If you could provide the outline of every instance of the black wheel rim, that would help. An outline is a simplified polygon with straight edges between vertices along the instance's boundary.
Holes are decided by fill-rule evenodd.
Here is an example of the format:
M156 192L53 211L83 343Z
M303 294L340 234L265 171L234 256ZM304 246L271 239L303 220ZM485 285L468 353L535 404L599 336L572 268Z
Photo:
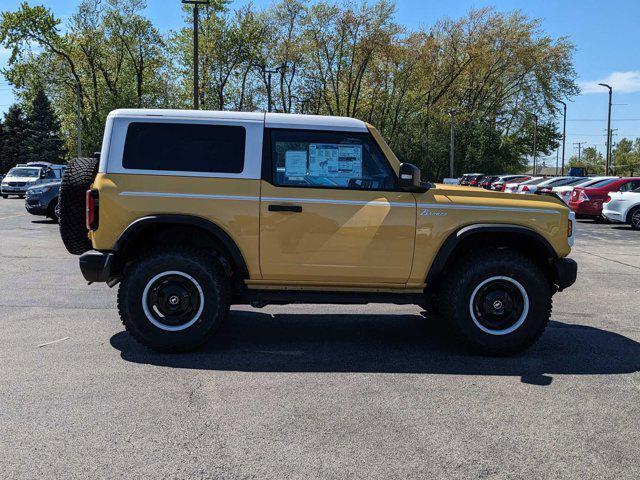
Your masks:
M143 296L143 307L151 323L164 330L180 330L186 328L194 323L202 309L203 296L201 288L194 278L182 272L166 272L156 276L147 284Z
M493 277L480 283L473 292L470 304L470 312L474 321L479 328L487 333L498 335L509 333L517 329L523 322L527 315L529 306L528 297L524 288L520 283L509 277Z

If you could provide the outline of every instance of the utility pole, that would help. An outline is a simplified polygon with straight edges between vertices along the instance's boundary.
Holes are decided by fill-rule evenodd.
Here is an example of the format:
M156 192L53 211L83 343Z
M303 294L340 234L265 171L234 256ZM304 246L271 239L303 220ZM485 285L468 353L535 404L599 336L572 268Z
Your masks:
M193 4L193 49L194 47L193 56L193 77L194 81L193 90L193 107L196 111L200 108L199 95L199 51L198 38L199 28L198 24L199 16L199 5L209 5L211 0L180 0L184 4Z
M563 114L563 126L562 149L562 162L561 175L564 175L565 163L565 154L566 132L566 124L567 104L563 101L559 101L563 106L564 113Z
M559 153L560 149L558 148L557 147L556 156L556 162L555 175L558 176L559 158Z
M455 133L454 122L456 111L452 109L449 110L450 118L450 178L454 178L454 167L455 145Z
M605 175L609 175L611 154L611 118L612 96L612 88L609 84L602 83L597 84L604 87L609 90L608 112L607 131L606 156Z
M77 157L80 158L82 157L82 132L81 134L82 127L81 114L82 104L80 84L76 82L77 102Z
M577 145L578 151L578 159L579 163L581 161L581 157L582 145L583 145L588 142L574 142L573 145Z
M535 114L533 114L534 120L534 128L533 149L533 161L534 159L533 168L533 173L534 177L536 175L537 163L537 138L538 120L538 116Z

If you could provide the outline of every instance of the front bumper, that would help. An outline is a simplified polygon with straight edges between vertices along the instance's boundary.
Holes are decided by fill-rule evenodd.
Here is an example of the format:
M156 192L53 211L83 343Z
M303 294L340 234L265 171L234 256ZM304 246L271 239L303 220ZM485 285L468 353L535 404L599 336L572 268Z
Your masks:
M19 187L4 186L0 187L0 193L3 195L22 195L20 196L26 195L26 192L28 187Z
M620 223L625 223L626 219L625 219L623 214L620 212L603 208L603 209L602 213L604 217L613 222Z
M45 207L38 205L31 205L25 204L25 207L28 213L39 216L46 216L48 213L48 209Z
M574 284L577 278L577 264L574 259L565 258L555 259L553 264L554 282L558 287L558 291L561 291L569 287Z
M108 253L92 250L87 252L86 252L79 257L79 263L81 271L85 279L89 282L109 282L114 276L115 253Z

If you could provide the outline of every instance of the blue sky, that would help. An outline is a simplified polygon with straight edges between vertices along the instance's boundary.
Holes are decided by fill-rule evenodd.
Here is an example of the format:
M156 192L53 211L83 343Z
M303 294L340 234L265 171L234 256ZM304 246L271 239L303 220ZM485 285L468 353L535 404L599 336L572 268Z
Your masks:
M466 0L397 0L397 20L410 28L429 25L444 17L456 18L463 15L471 8L492 6L501 11L518 9L533 17L541 18L544 31L555 37L568 36L577 48L574 59L583 93L569 103L567 129L567 158L574 153L574 142L586 142L584 146L595 146L604 152L607 106L607 90L596 85L603 80L614 87L612 128L617 129L614 141L623 137L640 138L640 29L637 22L640 17L640 1L636 0L505 0L470 1ZM182 17L179 0L148 0L147 14L163 32L181 26ZM47 0L46 4L62 20L71 14L77 6L77 0ZM0 112L4 112L14 99L11 90L4 79L0 76ZM12 10L18 8L20 0L2 0L2 9ZM5 66L10 52L0 49L0 68ZM254 5L262 6L269 5L272 0L253 0ZM249 0L237 0L231 3L233 8L246 4ZM547 160L547 164L555 164L555 155Z

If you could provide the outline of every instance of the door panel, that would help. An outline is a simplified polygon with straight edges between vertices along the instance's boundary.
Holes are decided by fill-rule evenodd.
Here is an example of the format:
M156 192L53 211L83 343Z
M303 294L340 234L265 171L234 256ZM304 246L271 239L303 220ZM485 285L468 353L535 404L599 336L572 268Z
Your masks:
M414 196L410 193L330 189L326 188L314 188L278 187L262 180L260 214L260 262L263 279L285 281L307 281L325 284L340 282L394 284L404 284L411 273L415 236L416 204Z

